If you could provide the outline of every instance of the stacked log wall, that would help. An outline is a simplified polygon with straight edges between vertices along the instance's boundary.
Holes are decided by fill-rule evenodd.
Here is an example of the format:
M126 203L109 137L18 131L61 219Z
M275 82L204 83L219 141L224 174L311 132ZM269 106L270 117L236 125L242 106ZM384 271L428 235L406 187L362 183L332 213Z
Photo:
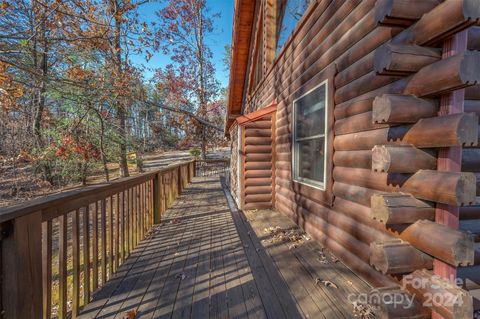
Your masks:
M369 244L376 239L395 238L381 223L370 218L368 210L370 205L365 196L373 194L376 190L345 183L333 182L333 193L344 194L329 205L317 197L315 192L300 192L292 180L291 161L292 113L292 103L299 91L306 92L326 79L321 77L326 73L335 75L335 92L355 80L373 72L372 54L376 48L401 32L403 28L396 26L382 26L377 23L374 10L375 0L355 1L320 1L306 13L307 18L302 27L296 31L268 74L245 105L246 112L252 112L277 100L276 138L276 161L275 208L293 219L314 237L325 244L375 286L391 285L395 280L376 271L369 264ZM354 167L363 166L369 170L371 161L371 151L362 154L349 152L342 154L334 153L333 165L350 162ZM401 78L396 76L386 79L370 75L374 86L372 90L390 83ZM332 104L329 111L335 111Z
M440 60L442 41L465 28L474 35L469 38L469 50L477 50L480 46L475 11L467 19L457 6L465 2L467 10L470 1L426 1L422 9L407 13L381 14L391 1L359 0L340 1L320 0L312 5L262 81L251 96L247 97L244 106L245 113L252 112L276 101L277 105L275 139L275 208L295 221L315 238L323 243L374 286L388 286L398 281L389 274L380 272L371 265L371 244L401 239L408 245L436 258L436 250L418 246L401 237L402 232L412 226L417 227L414 217L407 224L389 225L373 217L371 199L373 195L408 193L416 201L421 201L422 217L429 204L433 207L438 203L462 206L461 215L480 219L479 210L474 207L475 178L480 175L480 161L476 156L478 141L478 116L480 109L480 86L475 87L480 57L475 51L446 60ZM326 202L314 192L300 191L297 183L292 180L292 102L302 92L306 92L333 74L334 95L328 109L335 114L331 133L333 137L332 202ZM431 163L440 147L464 147L464 163L461 174L439 175ZM466 87L465 113L446 117L438 117L439 95ZM410 111L406 119L396 114L377 110L394 100L395 105L402 105L403 98L417 100L419 107ZM372 168L372 150L376 147L377 156L389 155L392 161L396 159L393 154L399 154L408 165L400 163L376 163L375 167L388 167L387 171L377 171ZM469 241L471 237L453 232L451 242ZM443 229L431 224L435 222L426 219L426 227L440 233ZM472 262L469 250L461 264L477 264L479 258ZM378 63L377 58L383 54L392 59L386 63ZM450 184L442 189L435 187L445 180ZM408 156L423 156L423 161L416 162ZM401 96L400 101L388 95ZM445 20L449 23L434 23Z
M477 198L477 205L460 208L460 229L474 233L476 244L476 254L480 255L480 191L480 148L478 145L474 147L463 148L462 157L461 170L465 172L472 172L476 174L477 180L477 188L476 192ZM480 309L480 265L468 267L464 267L457 269L457 275L462 281L464 289L468 290L473 297L474 309ZM465 93L464 112L473 113L480 117L480 85L467 88ZM480 27L475 26L468 29L467 42L467 50L480 51Z
M243 165L244 173L244 182L242 196L244 202L243 209L263 209L272 208L273 202L273 187L274 175L272 133L274 126L274 116L268 115L252 122L246 124L242 126L244 133L244 161Z

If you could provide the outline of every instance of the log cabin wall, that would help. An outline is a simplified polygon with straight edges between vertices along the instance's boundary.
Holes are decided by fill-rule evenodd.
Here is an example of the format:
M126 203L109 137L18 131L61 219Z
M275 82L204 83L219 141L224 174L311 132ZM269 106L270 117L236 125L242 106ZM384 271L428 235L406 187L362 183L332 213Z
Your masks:
M272 114L261 118L255 121L247 123L243 126L243 151L244 155L243 160L243 164L242 199L242 208L250 210L255 209L263 209L272 208L274 193L274 184L273 143L272 128L275 126L273 122L275 117Z
M440 260L468 274L474 282L475 267L480 265L478 235L467 234L466 229L474 232L480 216L476 198L480 193L475 174L480 177L480 155L478 151L480 102L480 53L480 34L476 25L480 18L479 0L353 0L345 1L320 0L312 2L288 40L258 84L242 101L242 114L253 112L277 101L275 148L275 208L294 220L316 239L321 242L375 287L396 285L405 273L420 278L431 276L431 272L417 272L421 268L433 269L433 260ZM325 194L298 184L292 177L292 103L299 95L312 89L333 76L332 102L328 107L333 114L331 126L331 178ZM442 172L437 170L438 153L443 148L460 147L463 157L461 172ZM441 95L465 89L465 111L447 116L439 113ZM442 204L460 208L460 230L450 229L435 222L435 207ZM468 32L468 51L445 58L442 51L444 41L464 30ZM444 318L471 318L472 299L468 295L464 306L439 311ZM478 282L470 287L472 296L479 287ZM447 290L453 288L442 282Z

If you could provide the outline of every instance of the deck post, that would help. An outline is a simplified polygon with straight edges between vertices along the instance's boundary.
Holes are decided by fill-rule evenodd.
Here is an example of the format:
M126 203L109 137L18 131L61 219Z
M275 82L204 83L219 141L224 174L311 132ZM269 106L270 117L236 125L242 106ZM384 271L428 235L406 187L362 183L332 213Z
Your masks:
M39 211L17 218L12 221L12 231L7 238L2 239L3 279L2 294L4 309L3 318L42 318L42 213Z
M162 182L162 177L160 173L157 173L154 178L153 183L153 195L154 217L154 223L157 224L161 222L161 204L162 198L161 193L162 189L161 180Z
M178 191L177 196L181 194L182 192L183 185L182 176L182 166L180 165L177 170L177 179Z

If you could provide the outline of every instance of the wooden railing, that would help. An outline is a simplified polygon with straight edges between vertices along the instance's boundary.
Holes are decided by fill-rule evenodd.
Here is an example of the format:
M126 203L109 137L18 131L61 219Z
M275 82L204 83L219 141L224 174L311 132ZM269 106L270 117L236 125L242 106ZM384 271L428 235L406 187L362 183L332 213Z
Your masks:
M139 242L144 239L153 224L160 222L162 213L173 204L175 199L191 180L195 173L195 161L190 161L138 176L49 196L21 205L0 210L0 218L1 312L1 318L59 318L76 317L83 306L89 303L92 293L108 281L112 277Z
M195 163L196 176L218 176L223 175L228 173L230 163L229 159L208 159L206 160L196 160Z

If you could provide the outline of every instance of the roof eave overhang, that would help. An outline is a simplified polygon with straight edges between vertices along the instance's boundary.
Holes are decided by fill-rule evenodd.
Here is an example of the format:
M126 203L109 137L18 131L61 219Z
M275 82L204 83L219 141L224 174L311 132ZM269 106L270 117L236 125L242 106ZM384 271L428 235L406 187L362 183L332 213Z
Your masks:
M229 129L234 122L236 117L240 116L241 112L245 82L247 71L250 47L256 0L235 0L233 29L232 42L232 48L231 53L232 55L230 71L227 112L225 123L225 135L229 136Z

